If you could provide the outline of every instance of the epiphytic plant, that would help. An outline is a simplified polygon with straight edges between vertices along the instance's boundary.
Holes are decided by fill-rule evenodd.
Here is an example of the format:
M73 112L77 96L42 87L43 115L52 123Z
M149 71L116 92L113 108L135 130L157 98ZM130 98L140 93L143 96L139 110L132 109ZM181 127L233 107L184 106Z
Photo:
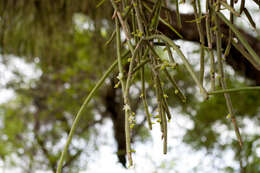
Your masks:
M76 127L82 115L83 108L86 108L89 102L97 90L117 65L119 73L117 77L119 82L115 87L121 86L124 103L125 123L126 148L129 164L129 166L133 165L132 157L131 153L134 152L130 142L131 130L135 124L135 113L131 111L131 105L129 95L129 90L133 81L136 77L135 73L140 73L142 88L142 93L140 96L143 102L149 128L152 129L152 118L155 118L160 125L164 143L163 148L163 153L167 154L167 123L171 118L171 114L168 107L167 99L161 77L161 73L164 73L174 89L174 94L176 94L182 102L186 102L186 98L182 91L178 86L174 78L169 71L175 69L177 64L173 57L171 49L175 51L181 59L187 72L199 88L201 93L205 99L214 94L224 94L228 111L228 116L232 121L239 145L242 147L242 141L236 121L232 104L229 93L234 92L260 89L260 87L227 88L224 71L223 63L228 55L231 46L233 46L258 69L260 69L260 59L254 51L236 28L234 24L234 17L239 17L243 11L251 24L255 29L255 24L245 6L245 1L241 0L241 5L239 11L234 10L234 4L239 1L230 0L230 3L220 0L207 0L205 4L206 10L205 14L202 13L200 0L190 0L194 10L194 20L188 22L196 22L197 29L199 33L200 41L200 74L198 78L189 62L178 46L173 41L158 30L159 23L163 24L181 38L182 36L176 29L172 27L169 21L172 20L166 0L109 0L114 9L114 13L112 17L115 23L115 30L106 44L110 44L113 39L116 38L117 57L115 61L109 68L95 86L87 97L77 114L73 124L59 162L57 170L57 173L61 173L63 162L74 133ZM145 68L149 69L152 79L152 85L156 94L158 115L152 117L149 112L146 95L146 81L144 73ZM205 51L209 51L210 65L210 82L211 90L207 91L204 87L207 81L204 81L204 71ZM170 60L162 59L155 49L157 45L164 46L168 54ZM175 1L178 27L181 28L184 21L181 20L179 9L179 1ZM223 38L220 23L223 23L229 27L229 37ZM228 41L227 47L222 51L222 43L223 39ZM229 20L221 11L224 9L229 10ZM219 81L221 90L215 90L216 78ZM214 57L213 48L216 44L217 57ZM205 26L202 26L201 20L205 18ZM104 1L103 0L96 6L98 7L102 5ZM122 40L121 33L123 33L125 40ZM257 5L260 5L259 1L254 0ZM122 54L123 49L127 50ZM188 3L183 1L182 3Z

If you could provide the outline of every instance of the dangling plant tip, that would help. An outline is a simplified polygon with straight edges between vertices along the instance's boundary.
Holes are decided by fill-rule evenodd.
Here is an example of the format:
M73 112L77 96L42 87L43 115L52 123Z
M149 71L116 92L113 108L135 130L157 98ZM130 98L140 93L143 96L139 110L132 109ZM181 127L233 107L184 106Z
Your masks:
M225 98L228 114L226 118L230 119L233 124L236 135L239 142L242 148L242 140L238 126L236 122L234 109L232 103L230 92L234 92L254 90L259 90L259 87L228 88L225 76L225 66L224 62L228 59L232 46L240 51L252 64L256 69L260 69L260 59L254 50L240 32L234 25L233 16L239 17L242 11L245 13L252 26L255 27L253 20L245 7L241 6L240 12L237 12L234 7L234 2L230 3L222 1L206 1L206 14L202 14L200 1L193 0L192 3L194 10L194 20L191 22L196 22L196 27L200 43L200 67L199 74L195 71L190 59L172 39L160 32L160 27L166 28L176 34L176 37L183 38L180 28L183 27L185 21L182 22L178 5L186 1L176 2L176 10L177 8L176 20L178 29L175 29L171 23L171 16L166 13L169 9L165 0L146 1L138 0L109 0L114 10L113 19L116 28L109 38L106 44L112 44L115 37L116 59L115 61L93 89L84 102L77 115L74 121L67 141L58 165L57 173L61 173L63 162L66 156L69 145L80 118L82 115L82 111L87 105L94 94L111 72L117 66L117 82L113 88L120 88L122 95L123 105L123 110L125 114L124 128L126 145L126 150L129 166L133 165L132 153L135 152L131 145L133 132L138 126L136 123L136 116L131 107L135 107L130 87L140 86L140 96L135 98L142 101L144 112L144 117L147 121L149 129L152 130L152 124L159 124L162 135L163 143L163 153L167 154L168 124L172 117L169 106L174 107L173 105L169 105L171 98L178 98L183 104L188 104L188 96L181 87L179 80L175 75L179 71L175 69L180 61L182 64L177 68L184 68L186 77L192 79L187 84L191 81L195 84L197 92L206 100L211 96L217 94L222 94ZM229 36L227 40L220 28L220 24L225 24L229 31ZM166 59L163 54L158 53L158 46L163 46L164 50L167 51L168 56ZM228 9L231 17L228 20L222 12L222 9ZM151 90L154 94L156 101L151 104L149 101ZM206 62L210 62L210 73L206 74L208 70L205 70ZM217 90L215 78L219 81L221 89ZM223 48L223 40L228 41L227 47ZM106 0L101 0L97 5L97 7L101 6ZM211 91L207 91L205 86L211 86ZM156 107L156 115L153 116L154 112L150 112ZM216 49L217 56L215 56L213 48ZM124 50L128 51L124 54L120 53ZM209 56L205 56L207 51L209 52ZM168 86L167 81L171 87L170 91ZM235 38L240 42L234 42ZM186 80L181 82L186 84Z

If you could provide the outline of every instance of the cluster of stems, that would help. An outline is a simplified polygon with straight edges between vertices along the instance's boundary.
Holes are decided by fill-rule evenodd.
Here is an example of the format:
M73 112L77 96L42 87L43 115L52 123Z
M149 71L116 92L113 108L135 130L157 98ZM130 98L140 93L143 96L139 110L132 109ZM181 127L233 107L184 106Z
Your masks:
M167 154L167 122L171 119L171 115L167 101L167 96L165 93L161 77L162 73L168 78L169 82L171 82L174 89L174 93L180 98L182 102L186 103L186 97L178 86L176 81L169 71L176 68L176 63L173 57L171 49L174 49L181 58L188 72L192 77L200 89L205 98L209 97L201 82L198 78L189 62L180 49L173 41L164 35L158 32L157 27L160 22L167 26L180 36L182 36L167 22L171 16L163 9L167 8L167 3L164 1L158 0L154 2L150 2L146 4L146 2L138 0L127 1L127 0L118 1L110 0L111 3L115 11L113 17L116 27L116 38L117 56L119 73L118 78L120 82L124 100L126 148L129 164L130 167L133 163L132 158L132 152L130 135L135 122L133 115L134 115L131 111L131 105L129 95L129 89L131 84L134 80L133 73L139 73L141 77L142 88L142 92L140 96L143 102L145 112L149 128L152 129L152 118L157 120L155 121L160 124L163 142L163 153ZM153 116L149 111L147 101L145 84L149 83L145 80L145 68L149 69L150 75L152 78L152 84L157 101L157 115ZM169 56L169 60L163 58L157 53L155 44L154 43L156 40L160 42L164 43ZM130 49L129 63L123 63L120 52L124 48ZM127 46L124 46L120 36L121 33L125 33ZM165 19L161 18L161 14L165 12Z
M135 124L135 113L131 111L130 94L130 88L136 76L140 75L142 89L140 97L143 103L149 129L151 129L155 119L160 125L163 142L163 153L167 154L167 124L171 117L166 95L162 79L163 74L173 86L173 94L178 96L181 101L186 103L186 99L185 95L177 83L174 77L170 71L176 69L176 62L174 58L180 58L189 75L194 80L205 100L213 94L224 94L229 114L233 124L238 140L242 148L242 141L235 117L235 113L232 104L229 92L246 91L260 89L260 87L252 87L229 89L227 87L224 70L224 61L227 56L232 45L244 53L241 53L256 67L260 68L260 59L244 38L241 35L234 25L234 15L239 17L242 12L249 14L244 5L244 0L242 0L239 13L234 8L234 1L232 0L228 3L220 0L210 0L206 1L206 13L202 15L200 0L192 0L192 5L194 9L194 16L200 39L200 73L198 77L189 61L180 49L170 38L159 32L157 28L159 24L167 26L181 38L183 38L181 34L174 28L170 24L171 18L170 11L165 0L109 0L114 9L114 13L112 17L115 23L115 30L109 39L105 44L110 44L115 37L116 39L117 57L115 61L104 75L99 81L88 96L81 107L74 121L57 169L57 173L61 173L63 162L76 127L82 115L82 111L86 106L97 90L117 65L119 73L117 77L123 94L125 118L125 125L126 149L128 158L129 166L133 165L132 154L133 150L131 146L131 132ZM156 104L158 114L154 116L150 113L147 99L146 86L149 82L152 87L156 95L157 105ZM210 64L210 79L211 91L207 91L204 87L205 83L205 73L204 69L205 63L205 53L207 50ZM224 52L222 52L222 34L220 26L221 21L225 23L230 28L228 42ZM156 50L157 43L162 43L167 51L168 55L168 59L161 57ZM179 2L176 0L176 8L178 28L182 27L181 16L179 10ZM230 12L230 16L228 20L220 11L227 8ZM217 68L216 65L213 48L214 40L216 44L217 59ZM152 79L152 83L146 80L145 72L149 73ZM216 90L216 75L222 90ZM172 50L176 52L178 56L173 57ZM102 0L97 6L101 6L104 1ZM124 49L128 49L125 53L121 54ZM235 42L234 38L238 39L239 43ZM202 21L205 18L204 27ZM125 36L123 41L122 33ZM247 20L251 20L249 16Z

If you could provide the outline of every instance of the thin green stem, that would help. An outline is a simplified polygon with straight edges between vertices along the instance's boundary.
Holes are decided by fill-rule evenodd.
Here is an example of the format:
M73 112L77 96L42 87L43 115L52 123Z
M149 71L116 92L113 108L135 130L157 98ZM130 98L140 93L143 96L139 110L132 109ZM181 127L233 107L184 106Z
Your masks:
M159 16L159 21L163 23L163 24L169 28L174 32L177 34L175 35L178 35L182 40L183 37L177 30L173 28L170 24L160 17ZM152 13L152 9L150 9L150 8L144 1L143 3L144 7L151 13Z
M260 64L259 64L256 62L255 61L252 57L244 48L245 47L243 47L237 43L232 39L232 41L231 41L233 46L248 60L256 69L260 70Z
M222 60L221 41L221 34L220 29L219 18L217 18L216 14L217 12L214 13L216 27L216 31L217 49L218 67L218 72L220 76L220 83L222 88L225 89L227 88L224 73ZM234 126L235 132L240 145L242 148L242 139L236 121L234 114L234 112L231 99L229 93L224 93L225 98L227 107L230 115L231 117L232 122Z
M260 65L260 59L259 57L249 44L247 41L241 34L235 26L231 23L226 18L222 13L218 12L216 12L216 13L220 19L226 23L235 34L242 44L252 56L252 57L256 63L257 63L259 67Z
M121 61L120 48L120 31L118 19L116 17L115 22L116 20L116 25L117 43L117 53L119 69L119 75L118 77L121 83L125 106L124 105L125 115L125 130L126 144L126 148L129 164L131 167L133 163L131 153L130 136L129 119L129 113L130 109L129 102L127 96L127 90L124 82L123 71L123 66Z
M155 4L153 9L152 12L152 16L153 16L151 20L150 27L149 25L149 30L154 30L154 31L156 30L159 23L160 15L161 7L162 5L161 0L156 0L156 4Z
M167 132L168 134L167 129L167 120L165 114L165 112L163 112L162 117L162 122L164 130L163 131L163 142L164 140L163 145L163 154L167 154ZM163 105L162 108L163 110Z
M107 0L101 0L96 6L96 8L98 8Z
M177 23L179 28L183 28L182 27L181 19L179 9L179 4L178 0L176 0L175 5L176 3L176 7L177 19Z
M210 24L209 17L211 16L210 13L209 9L207 10L206 23L206 30L208 46L208 50L210 58L210 76L211 90L214 91L215 89L215 65L214 54L212 48L212 31L210 29Z
M244 8L244 12L250 23L254 29L256 29L256 25L249 12L246 8Z
M149 25L147 19L146 18L146 14L144 8L143 10L143 6L142 1L144 0L137 0L138 2L139 10L142 21L144 26L144 30L147 32L148 29L147 29Z
M149 129L152 130L152 124L149 111L148 106L146 99L146 94L145 83L144 72L144 68L143 66L141 70L141 74L142 90L142 99L144 106L147 118Z
M142 62L139 61L139 63L135 68L133 71L133 74L141 68L140 75L141 73L141 78L142 90L141 97L144 107L147 119L148 125L150 130L152 130L152 124L150 115L148 107L147 100L145 84L145 76L144 72L145 68L144 67L146 63L151 61L151 60L147 58L147 59ZM147 47L142 57L142 59L145 59L147 56L149 52L149 50ZM141 55L140 56L141 58Z
M220 9L220 1L222 0L216 0L216 11L219 11Z
M126 6L126 11L123 12L122 16L124 20L127 18L130 13L131 9L132 9L132 5L127 7Z
M114 38L116 34L116 33L117 32L113 31L109 39L106 41L105 46L109 45L112 41Z
M163 11L165 12L165 16L167 17L165 17L166 21L169 21L170 19L170 12L167 10ZM168 5L167 0L163 0L163 4L162 7L165 6L163 7L168 8Z
M126 90L126 93L127 97L129 92L131 80L132 78L133 70L135 59L137 55L138 51L143 40L141 39L136 46L135 51L134 49L134 53L131 59L129 68L127 80L126 84L126 88L125 92Z
M120 37L121 39L120 34L120 30L118 18L115 18L116 30L116 39L117 53L118 65L119 73L118 78L120 81L122 88L123 93L125 94L125 89L124 76L123 67L122 63L120 50L121 44Z
M201 4L200 0L195 1L197 2L198 10L199 17L203 16L202 15L201 8Z
M176 63L173 57L169 44L166 44L166 46L167 52L170 60L174 65Z
M204 68L205 64L205 57L204 59L205 55L205 50L204 45L201 45L200 48L200 73L199 80L202 86L203 86L204 76L205 66Z
M118 10L118 9L114 1L112 0L111 1L111 2L116 12L118 18L121 24L123 31L124 31L127 38L127 43L132 55L132 59L130 63L130 68L128 74L128 76L125 87L124 88L124 83L121 82L122 86L123 96L124 94L124 98L125 122L125 130L126 144L126 148L129 164L129 166L132 166L133 164L130 138L130 132L129 121L131 108L130 107L130 102L128 97L130 85L130 82L132 74L134 60L136 55L137 55L137 51L139 46L139 44L136 46L136 50L135 51L131 43L131 36L129 33L128 24L122 19L121 14ZM117 32L119 36L118 38L117 36L117 43L120 43L119 26L118 21L117 24ZM119 75L120 73L119 78L122 79L123 73L123 69L121 69ZM117 48L119 51L119 47L117 44ZM142 41L138 42L140 43ZM120 69L122 67L121 65Z
M231 47L233 35L232 31L229 27L229 34L228 43L224 53L224 61L226 58L229 54ZM231 9L230 9L230 20L231 24L234 24L234 16ZM233 10L234 4L234 0L230 0L230 6Z
M150 51L150 55L152 61L151 66L152 68L153 80L155 88L157 101L158 107L158 111L160 119L159 123L160 123L161 132L164 134L165 130L165 125L163 121L164 111L163 106L163 102L162 97L163 99L163 93L161 87L161 83L159 75L160 75L158 69L156 67L158 64L158 59L160 59L160 58L154 49L152 45L148 42L147 43L148 47ZM152 57L151 55L152 53L153 55Z
M173 86L174 90L174 92L180 99L184 104L186 101L186 97L178 86L175 80L170 74L166 68L164 71L167 77Z
M232 42L232 33L230 30L229 34L228 43L224 53L223 57L224 61L229 54L231 48Z
M163 97L163 107L166 113L168 120L171 120L171 115L169 109L169 107L167 101L165 97ZM162 95L165 96L165 94Z
M87 97L84 101L79 110L73 123L68 137L64 148L59 161L56 173L61 173L62 171L63 164L65 157L67 154L68 149L71 142L77 126L83 114L82 114L84 109L86 108L89 102L93 97L96 92L101 86L104 82L105 80L113 70L116 66L118 62L117 59L108 69L105 73L97 83L93 89L91 91Z
M134 42L136 43L138 39L139 31L137 30L136 23L136 16L135 15L134 8L131 12L132 27L132 31L135 31L131 33L135 33L131 35L135 36L134 37Z
M232 13L237 16L240 17L240 14L237 12L236 12L234 8L226 3L227 2L221 1L220 1L222 5Z
M159 90L160 89L158 93L160 94L160 102L159 102L162 106L162 110L166 110L165 111L167 115L168 119L171 119L171 115L168 107L167 101L165 97L165 95L163 91L163 90L159 77L159 72L157 70L157 66L159 66L155 63L154 64L153 62L153 67L155 72L153 72L157 75L155 75L157 79L157 83L156 86L159 86ZM154 61L156 62L156 58L157 58L160 59L160 57L156 52L152 46L148 43L148 47L150 48L152 54L155 56ZM165 125L162 126L165 127Z
M114 1L115 0L110 0L111 3L115 11L116 15L117 15L120 22L123 30L125 34L128 41L131 39L131 36L129 32L129 28L126 23L125 23L123 18L120 12L119 11L118 7L117 6Z
M205 71L204 68L204 53L205 55L204 50L205 41L204 38L204 33L202 29L201 22L201 20L196 20L202 17L199 0L198 4L199 3L198 5L199 9L199 13L198 15L197 9L197 5L195 0L193 0L192 3L194 10L194 14L195 16L197 29L199 33L200 39L200 44L201 42L200 49L200 75L199 80L202 86L203 86L204 72Z
M209 50L210 62L210 71L211 85L211 91L214 91L215 89L215 63L214 54L212 49Z
M134 4L134 6L133 4L136 14L136 15L138 27L141 33L144 34L144 28L142 23L141 14L140 16L139 6L137 4L136 0L132 0Z
M154 35L147 37L146 40L156 39L160 39L164 41L170 45L177 53L181 58L184 64L184 65L190 74L193 79L200 89L200 90L202 93L205 99L209 98L208 97L207 91L205 89L201 84L194 71L192 67L187 59L177 45L170 39L164 35Z
M171 115L169 110L167 100L165 99L169 96L165 95L165 94L163 90L163 88L161 84L160 79L158 79L159 83L159 87L161 102L162 108L164 111L162 112L166 112L167 116L167 117L170 121L171 118ZM166 124L165 122L164 128L165 130L163 131L166 131L166 138L167 136L167 121L165 117ZM165 115L166 114L162 115L165 116ZM158 73L159 75L159 72ZM165 127L166 125L166 128Z
M238 92L245 91L253 91L260 90L260 86L255 86L257 87L248 87L234 88L219 90L208 92L209 95L221 94L226 93Z
M211 24L212 15L212 11L210 7L212 6L212 1L206 1L206 23L205 21L206 27L206 33L208 45L208 51L210 58L210 79L211 87L211 91L214 91L215 89L215 65L214 54L212 48L212 32L211 28L212 22Z
M244 10L245 2L245 0L241 0L240 11L239 12L241 15Z
M116 35L116 31L113 31L109 39L106 41L105 46L106 46L111 43L111 42L114 38ZM132 6L132 5L128 8L127 9L122 16L124 18L122 19L126 19L128 17L130 10L131 12Z
M121 13L118 11L116 11L118 18L121 24L123 30L125 34L128 41L131 39L131 36L128 25L126 23L122 17Z
M167 102L165 97L163 96L165 95L162 88L161 82L159 78L159 73L158 71L157 80L157 85L159 101L160 113L161 122L160 122L162 126L163 138L163 154L167 154L167 119L165 113L167 113L168 119L171 119L171 116L169 111Z
M144 67L145 65L146 64L151 61L150 59L146 59L142 61L134 68L132 73L135 74L139 69Z

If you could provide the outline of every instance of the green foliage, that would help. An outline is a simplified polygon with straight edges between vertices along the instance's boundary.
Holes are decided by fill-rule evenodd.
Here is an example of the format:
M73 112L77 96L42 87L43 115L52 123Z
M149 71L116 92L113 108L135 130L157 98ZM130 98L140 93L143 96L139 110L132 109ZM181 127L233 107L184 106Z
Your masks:
M116 48L114 40L108 45L104 45L115 28L112 20L113 10L109 2L105 1L101 8L96 8L97 2L88 0L84 1L28 1L22 0L18 2L13 1L1 2L0 11L1 19L0 23L1 51L1 55L15 55L28 62L35 64L42 74L39 78L28 83L22 79L21 74L17 73L16 79L9 82L7 86L16 91L16 98L0 106L0 141L0 157L4 160L11 158L11 154L16 154L21 158L29 159L31 163L26 166L34 165L32 169L43 169L55 171L58 159L61 153L61 140L69 133L72 122L85 97L95 85L95 83L103 73L116 58ZM187 130L183 141L197 149L206 148L208 152L217 149L223 151L231 147L236 154L235 159L239 160L241 156L245 158L248 172L259 172L260 161L256 152L259 147L259 136L255 134L243 134L244 140L244 149L241 155L236 142L232 140L224 144L219 142L222 134L217 128L224 124L228 132L232 132L233 128L230 124L230 119L226 118L229 113L223 95L210 96L208 100L202 102L198 96L195 84L185 68L189 69L189 65L180 63L175 69L170 66L173 62L168 61L161 49L155 49L160 58L149 52L150 57L154 56L159 66L156 70L150 61L144 67L144 74L148 105L154 109L160 105L163 99L155 104L153 99L158 91L158 83L152 74L152 70L158 71L163 91L159 91L166 100L170 108L179 109L193 121L193 127ZM74 135L74 140L84 139L86 145L93 136L99 136L99 130L95 125L100 124L107 118L113 120L115 112L109 112L109 106L105 100L109 98L117 104L116 111L122 113L123 104L122 93L116 88L116 93L112 98L107 96L111 93L110 87L114 88L114 83L118 83L118 71L114 71L110 77L85 110ZM260 121L257 115L259 114L260 96L259 92L251 91L230 94L239 126L244 129L248 125L242 120L246 118L252 119L258 126ZM141 33L139 28L132 36L137 44L139 39L148 40L145 36L149 35L151 41L160 21L176 32L178 32L166 20L162 19L159 14L165 5L159 1L152 12L145 12L153 22L145 33ZM68 164L64 171L74 172L82 166L77 161L80 154L89 152L75 146L71 146L65 159ZM149 132L143 125L145 121L135 125L133 129L132 140L144 142L149 139ZM163 71L165 69L170 70L169 74L175 79L176 83L187 98L187 104L183 102ZM136 95L131 93L129 97L131 107L135 111L144 112L144 107L139 104L141 92ZM227 81L228 88L238 88L247 86L244 81L228 76ZM138 66L139 61L129 57L122 60L123 72L127 77L129 61ZM132 77L133 88L141 91L139 84L142 79L138 70ZM175 58L183 58L178 46L164 38L166 44L171 44L178 53ZM161 163L160 168L172 169L172 164ZM123 50L131 46L122 43L118 49ZM235 168L227 167L223 172L235 172ZM141 54L147 46L142 44ZM191 76L196 77L199 73L195 71ZM41 163L37 158L43 158ZM194 21L201 21L201 17ZM114 128L118 125L113 122ZM125 19L130 20L129 15ZM153 7L151 2L149 7ZM3 60L8 60L3 56ZM209 75L204 78L209 79ZM217 84L217 89L221 89Z

